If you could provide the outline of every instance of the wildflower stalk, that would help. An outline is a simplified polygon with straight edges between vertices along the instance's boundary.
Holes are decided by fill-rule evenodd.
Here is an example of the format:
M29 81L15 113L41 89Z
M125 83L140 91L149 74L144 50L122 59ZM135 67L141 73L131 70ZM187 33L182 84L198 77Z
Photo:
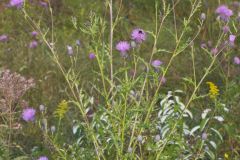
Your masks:
M191 49L191 55L192 61L193 73L193 77L194 87L196 87L197 79L196 78L196 74L195 61L194 51L194 47L192 44Z
M102 156L102 158L105 159L105 158L102 152L100 152L100 148L97 140L94 134L93 130L90 125L86 115L83 109L83 103L82 105L78 105L82 103L81 102L79 99L80 97L77 96L74 90L75 85L74 84L72 85L68 78L66 71L64 69L58 59L58 57L53 47L48 41L38 25L37 25L27 13L23 8L23 12L25 16L25 19L29 21L26 22L29 22L31 26L33 26L34 29L35 27L40 34L44 42L48 47L50 50L52 54L52 59L57 65L65 79L73 96L75 101L80 103L76 103L79 109L80 109L81 115L82 115L85 122L89 131L89 132L86 133L90 133L91 136L93 140L94 146L96 151L97 157L100 160Z
M12 129L12 120L13 122L12 117L13 119L12 114L13 114L12 107L12 101L10 100L8 105L9 109L9 127L8 140L8 144L7 142L8 146L8 149L9 157L11 153L10 154L11 148L11 143Z
M104 67L101 62L98 56L97 55L97 59L96 57L98 63L99 71L100 69L101 79L102 83L105 96L104 94L104 96L107 101L108 95L108 94L105 81L104 71Z
M189 23L192 17L196 11L200 6L200 3L197 3L197 1L195 1L191 12L189 17L188 18L186 25L185 25L183 30L178 40L176 40L176 44L177 43L172 55L166 67L163 72L163 76L164 78L169 69L175 57L180 54L184 50L196 39L199 34L201 30L202 24L200 26L197 33L196 34L192 39L183 49L179 50L179 47L183 37L185 33ZM160 88L162 84L163 83L159 83L154 94L153 98L151 102L145 118L144 123L145 124L149 121L149 117L156 102L158 97L158 93ZM173 7L175 7L175 5L180 1L177 1ZM139 135L140 133L141 135L142 130L141 128ZM173 10L175 8L171 8L171 10L169 12ZM130 142L129 146L131 144L131 140ZM132 134L133 136L133 133Z
M201 154L201 152L203 148L204 144L204 142L202 139L201 144L197 152L197 155L196 155L194 160L198 160ZM217 105L217 101L218 100L214 99L214 105L215 107L212 116L211 114L211 118L209 118L210 120L213 119L214 116L216 112L217 107L216 109ZM208 126L206 127L205 132L207 133L208 130L210 125L209 125L211 122L212 121L208 122Z
M207 76L210 72L210 71L214 64L219 54L224 48L223 49L219 51L217 55L215 56L214 57L212 61L206 70L200 81L198 83L194 89L194 90L189 99L187 103L184 108L184 110L186 110L194 99L197 91ZM176 121L172 129L171 128L171 132L168 135L167 139L163 144L160 150L157 155L157 159L158 159L168 142L168 139L169 141L176 128L179 122L177 121ZM180 118L182 117L184 112L182 112L182 115L181 113Z
M55 52L54 48L52 46L45 37L45 33L44 35L40 28L32 19L27 13L24 9L23 11L25 16L25 18L31 22L30 25L37 29L41 36L44 42L50 50L52 54L52 57L51 57L53 60L57 65L62 73L62 74L67 82L68 85L71 91L71 92L76 100L78 100L78 99L74 90L67 76L66 72L59 61L58 58L57 54Z
M192 39L183 49L179 50L179 47L186 30L186 28L189 26L187 25L186 24L178 40L177 41L176 47L175 48L166 68L163 73L163 76L164 78L171 65L175 57L180 54L184 50L196 39L199 34L201 30L202 24L201 25L198 30L198 31L194 37ZM153 97L153 99L151 103L146 117L144 121L146 123L149 119L150 114L155 103L158 97L158 93L160 88L162 84L160 82L157 88ZM194 8L195 5L193 5L193 7L190 15L187 21L187 23L188 25L192 17L196 11L196 8L201 7L197 5L197 6L198 7ZM195 4L196 2L197 4L197 0L193 3Z
M156 52L156 48L159 36L162 29L163 23L164 25L165 20L173 9L178 3L179 1L176 2L171 9L170 9L165 13L164 11L164 15L163 13L160 23L159 27L158 24L158 8L157 1L155 1L155 26L154 43L152 49L150 58L149 63L150 64L152 60L153 56ZM140 98L138 102L137 103L137 107L138 109L141 103L141 100L143 96L143 94L148 78L149 71L149 67L150 66L146 65L147 69L147 72L142 86L140 94ZM129 146L130 147L132 143L134 134L135 132L136 122L137 124L138 120L139 113L137 113L135 117L135 118L131 135ZM172 61L173 55L170 60L171 63ZM168 63L168 66L170 66L170 63ZM166 73L165 72L163 76L165 76ZM143 131L140 131L140 135L141 133ZM160 87L159 85L158 89ZM163 2L165 3L164 0ZM164 9L165 11L165 6Z
M109 43L110 47L110 54L109 52L110 56L109 54L110 66L110 76L111 84L110 93L112 89L114 84L113 79L113 54L112 56L113 48L113 28L114 30L113 25L113 11L112 9L113 5L112 0L110 0L109 5L110 21L110 45Z

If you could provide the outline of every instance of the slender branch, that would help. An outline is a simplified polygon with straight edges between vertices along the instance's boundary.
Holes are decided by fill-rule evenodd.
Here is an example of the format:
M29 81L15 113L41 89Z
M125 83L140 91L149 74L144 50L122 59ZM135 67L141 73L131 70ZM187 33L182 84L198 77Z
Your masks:
M112 91L113 87L113 82L114 84L113 79L113 58L112 54L113 48L113 28L114 30L113 25L113 14L112 7L113 5L112 0L110 0L109 6L110 18L110 45L109 43L110 47L110 51L109 55L110 61L110 75L111 85L110 92Z

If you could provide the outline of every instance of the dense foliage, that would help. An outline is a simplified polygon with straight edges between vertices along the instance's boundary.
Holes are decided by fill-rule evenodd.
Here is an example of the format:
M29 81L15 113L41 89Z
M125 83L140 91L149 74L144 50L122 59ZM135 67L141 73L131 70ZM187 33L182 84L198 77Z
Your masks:
M111 160L115 159L168 160L183 159L187 160L216 159L236 160L240 159L240 109L240 56L239 52L240 2L228 0L99 0L7 0L0 3L0 137L0 159L19 160L83 160L102 159Z

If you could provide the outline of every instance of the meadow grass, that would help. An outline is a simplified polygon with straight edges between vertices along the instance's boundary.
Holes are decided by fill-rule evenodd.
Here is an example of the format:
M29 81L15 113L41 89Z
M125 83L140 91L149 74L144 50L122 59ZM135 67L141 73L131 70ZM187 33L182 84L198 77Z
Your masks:
M157 0L143 1L112 0L88 2L83 0L61 1L32 1L12 0L3 4L1 12L1 23L4 27L0 29L0 55L1 59L0 96L1 126L0 137L0 159L72 160L89 159L114 159L118 160L127 159L171 160L176 159L239 159L239 79L240 57L238 51L239 38L238 31L240 18L238 14L240 3L232 1L178 0Z

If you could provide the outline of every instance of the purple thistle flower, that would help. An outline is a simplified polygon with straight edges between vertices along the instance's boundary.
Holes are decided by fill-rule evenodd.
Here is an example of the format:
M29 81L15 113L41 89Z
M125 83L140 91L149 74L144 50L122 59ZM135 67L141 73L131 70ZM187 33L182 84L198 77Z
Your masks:
M203 48L205 48L206 50L207 46L206 43L201 43L200 47Z
M159 68L161 64L162 66L163 62L159 60L155 60L153 61L152 61L151 65L155 68Z
M215 12L218 14L223 21L228 21L231 15L232 16L233 15L233 11L232 10L227 7L229 6L224 5L220 5L216 10Z
M234 41L235 43L236 36L234 35L230 35L229 38L229 45L230 47L234 47L235 46Z
M160 77L159 78L161 84L165 84L167 80L166 79L166 78L162 76Z
M89 59L92 60L96 58L96 55L94 53L90 53L89 55Z
M121 54L124 58L127 54L127 51L131 50L130 49L130 44L126 41L121 41L117 43L116 48Z
M49 159L45 156L42 156L37 159L39 160L47 160Z
M138 29L134 29L131 34L131 39L137 42L137 43L141 43L146 40L146 32L145 34L144 30L137 28Z
M68 45L67 46L67 54L70 56L74 55L73 54L73 50L72 46Z
M41 1L39 2L40 6L44 7L48 7L48 3L43 1Z
M8 36L4 34L0 36L0 42L4 42L8 41Z
M230 35L229 37L229 41L230 43L234 43L236 38L236 36L234 35Z
M38 32L36 31L32 31L31 34L34 38L35 37L38 35Z
M240 58L236 56L234 58L234 63L238 65L240 65Z
M26 122L30 121L34 121L36 112L36 110L32 108L28 108L24 109L22 113L22 117Z
M216 48L212 48L211 51L212 54L215 55L218 53L218 49Z
M38 42L35 40L31 41L29 44L29 48L36 48L38 46Z
M10 7L14 7L21 8L23 6L24 2L24 0L10 0L9 5Z
M224 25L222 29L224 33L228 33L230 30L229 26L226 25L225 27Z

